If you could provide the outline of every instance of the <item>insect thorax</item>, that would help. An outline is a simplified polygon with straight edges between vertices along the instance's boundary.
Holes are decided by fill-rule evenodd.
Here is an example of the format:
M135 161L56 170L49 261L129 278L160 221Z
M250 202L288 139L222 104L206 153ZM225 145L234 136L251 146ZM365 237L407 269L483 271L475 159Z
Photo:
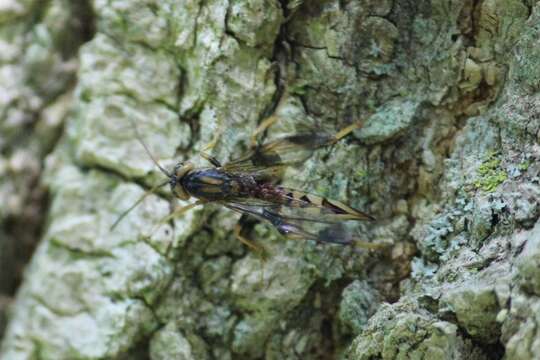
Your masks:
M193 171L187 174L181 179L181 184L187 193L196 198L213 201L223 200L235 195L234 193L237 188L237 183L234 177L231 176L225 172L218 169L210 168Z

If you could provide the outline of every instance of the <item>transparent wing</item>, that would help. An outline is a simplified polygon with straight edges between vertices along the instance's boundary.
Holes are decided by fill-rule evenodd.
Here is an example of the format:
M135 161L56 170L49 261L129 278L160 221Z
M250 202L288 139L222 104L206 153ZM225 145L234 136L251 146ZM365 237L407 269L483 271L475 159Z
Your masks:
M259 205L248 205L244 203L237 203L232 202L222 204L232 210L240 213L249 215L255 218L268 223L275 227L281 234L291 239L311 240L321 243L331 243L345 245L349 245L356 248L379 249L381 245L367 242L360 239L344 226L343 222L333 218L317 219L310 215L306 215L303 211L297 211L297 214L288 215L283 210L288 210L293 209L284 206L273 204Z
M256 192L262 195L255 197L237 197L229 198L232 202L249 206L256 206L264 208L278 209L280 215L286 216L292 219L298 217L304 220L310 220L320 222L334 222L350 220L362 221L369 220L376 220L373 216L359 210L351 207L341 202L298 190L269 184L262 184Z
M258 197L238 197L228 199L223 205L235 211L252 216L256 218L270 223L281 233L290 238L305 239L332 243L349 244L353 242L353 237L346 230L344 222L348 220L375 220L372 216L360 211L340 202L304 192L279 186L274 186L266 184L253 193L263 194Z
M311 132L284 137L264 144L259 145L241 157L231 161L223 165L224 170L231 173L249 173L257 178L270 177L279 177L287 166L298 164L302 163L312 155L313 151L317 149L335 142L335 137L321 133Z
M239 158L231 161L224 165L223 169L231 173L248 173L256 178L272 178L281 177L284 169L288 166L301 164L311 156L315 150L325 146L332 145L355 130L361 128L362 122L356 122L342 129L335 134L331 135L319 129L312 128L304 132L284 137L265 143L259 144L253 149L246 154ZM262 123L262 127L257 129L256 132L261 132L271 124L275 118L271 117Z

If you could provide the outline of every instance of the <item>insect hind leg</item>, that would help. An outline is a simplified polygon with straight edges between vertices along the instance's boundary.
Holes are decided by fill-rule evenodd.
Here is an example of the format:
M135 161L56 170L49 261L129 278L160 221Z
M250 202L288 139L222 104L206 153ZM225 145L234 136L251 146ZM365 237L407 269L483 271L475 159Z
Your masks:
M234 230L234 234L235 238L245 245L251 250L255 252L259 255L260 255L263 260L266 258L266 249L262 246L258 245L252 241L248 239L241 234L242 230L242 226L241 222L238 222L235 226Z
M360 128L363 126L363 122L356 122L342 129L336 133L333 137L330 142L332 144L337 142L355 130Z
M240 221L235 225L234 232L235 237L242 243L247 246L251 250L256 252L261 262L261 266L260 287L263 288L264 286L264 267L267 260L267 256L266 249L262 246L256 244L252 241L248 239L241 234L242 230L242 222L243 217L241 217Z

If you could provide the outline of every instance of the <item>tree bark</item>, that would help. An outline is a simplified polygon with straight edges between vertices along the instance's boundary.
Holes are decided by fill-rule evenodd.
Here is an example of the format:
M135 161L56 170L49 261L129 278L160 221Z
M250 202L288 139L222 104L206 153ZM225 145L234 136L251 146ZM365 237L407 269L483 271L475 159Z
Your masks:
M531 0L372 1L368 0L276 0L94 1L90 3L53 0L47 2L14 0L0 4L1 87L5 95L0 100L0 200L22 205L0 210L0 296L12 295L20 256L11 256L22 239L40 239L12 305L0 352L1 359L401 359L532 359L540 354L540 206L540 97L540 4ZM133 122L153 155L167 170L188 159L204 167L198 151L215 140L212 154L223 163L244 153L257 124L272 114L279 119L266 134L267 139L311 129L332 133L360 120L365 125L335 145L318 150L301 168L287 170L283 184L342 201L373 214L378 220L353 229L367 241L390 245L390 251L357 252L345 247L286 240L266 224L252 222L243 229L246 235L270 253L265 261L234 238L233 229L240 216L211 203L161 225L174 203L169 190L152 193L111 231L116 218L148 190L165 179L136 137Z

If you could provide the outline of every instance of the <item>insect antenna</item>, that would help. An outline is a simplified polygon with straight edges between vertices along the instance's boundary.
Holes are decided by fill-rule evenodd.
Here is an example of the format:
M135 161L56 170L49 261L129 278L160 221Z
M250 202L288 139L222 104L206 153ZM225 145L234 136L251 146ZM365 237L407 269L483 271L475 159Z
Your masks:
M149 195L153 193L159 189L160 188L168 184L169 184L169 180L166 180L166 181L155 186L149 190L145 192L142 196L127 209L121 213L114 223L111 225L110 230L112 231L121 221Z
M132 126L135 133L135 135L137 139L141 144L145 150L147 154L152 161L160 170L163 173L168 177L171 178L172 174L160 165L157 160L156 160L143 140L133 119L129 118L129 120Z
M145 151L154 164L158 167L160 171L166 175L169 179L155 186L146 192L135 202L127 209L119 215L115 222L111 225L110 229L111 231L135 208L149 195L153 193L165 185L169 184L170 180L169 180L173 175L159 164L150 151L147 145L143 140L133 119L129 118L129 120L133 128L136 138L143 147Z

